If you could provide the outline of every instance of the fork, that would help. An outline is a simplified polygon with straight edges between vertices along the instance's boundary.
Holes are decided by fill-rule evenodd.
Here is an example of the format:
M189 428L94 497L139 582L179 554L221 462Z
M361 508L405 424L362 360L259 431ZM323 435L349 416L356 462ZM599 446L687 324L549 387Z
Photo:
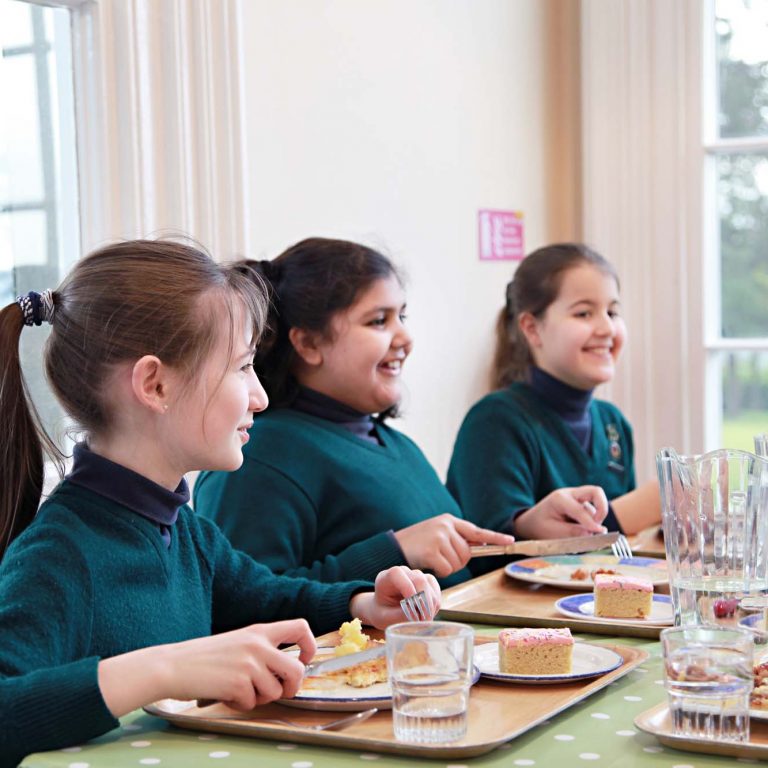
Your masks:
M401 608L405 616L408 621L421 621L425 622L432 621L426 596L424 591L420 591L409 597L405 598L400 601Z
M611 549L613 553L619 560L633 557L632 549L626 537L622 533L618 538L611 546Z
M253 717L253 713L217 714L203 717L207 720L215 719L228 720L245 720L259 725L264 724L277 724L314 731L333 731L342 730L354 724L364 722L378 712L378 708L370 708L327 723L309 725L281 718L267 718Z

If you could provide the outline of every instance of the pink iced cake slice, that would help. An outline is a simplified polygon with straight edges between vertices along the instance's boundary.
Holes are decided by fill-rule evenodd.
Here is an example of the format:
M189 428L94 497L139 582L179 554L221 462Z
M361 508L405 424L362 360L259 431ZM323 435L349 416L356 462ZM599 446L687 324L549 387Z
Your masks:
M510 628L501 630L498 637L499 667L501 672L510 674L531 675L567 674L571 672L572 666L573 639L568 628L559 629L539 628Z
M651 611L653 592L653 586L650 581L628 576L618 575L596 574L594 578L594 595L595 601L594 615L598 617L643 619L648 617Z

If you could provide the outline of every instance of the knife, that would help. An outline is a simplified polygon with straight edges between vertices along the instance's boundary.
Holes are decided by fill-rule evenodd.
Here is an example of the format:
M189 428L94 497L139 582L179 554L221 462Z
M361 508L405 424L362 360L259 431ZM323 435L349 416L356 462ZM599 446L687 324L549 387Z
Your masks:
M560 539L526 540L507 545L480 545L470 547L471 557L478 557L498 555L543 555L580 553L598 550L606 547L615 542L620 534L616 532Z
M353 667L359 664L374 660L383 656L387 653L385 644L381 643L360 652L333 657L328 659L312 663L306 666L304 673L304 677L316 676Z
M386 654L386 645L382 643L363 651L331 658L317 662L311 663L305 667L304 677L316 676L353 667L359 664L374 660ZM215 699L198 699L196 703L198 708L207 707L219 702Z

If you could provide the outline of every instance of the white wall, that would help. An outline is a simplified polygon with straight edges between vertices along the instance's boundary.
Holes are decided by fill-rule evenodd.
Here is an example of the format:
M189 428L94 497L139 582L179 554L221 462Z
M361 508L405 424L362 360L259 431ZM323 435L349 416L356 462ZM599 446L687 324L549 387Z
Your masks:
M574 236L576 181L568 147L576 136L562 131L576 122L577 89L564 86L576 71L567 63L570 48L559 38L578 5L568 0L350 0L250 0L243 4L245 145L247 149L248 233L252 258L271 258L295 241L313 235L353 238L382 249L404 267L408 277L409 322L417 343L403 375L409 391L400 427L416 439L441 475L447 467L455 434L467 408L485 392L494 323L514 263L478 262L476 217L478 208L518 209L526 215L527 251L556 236Z

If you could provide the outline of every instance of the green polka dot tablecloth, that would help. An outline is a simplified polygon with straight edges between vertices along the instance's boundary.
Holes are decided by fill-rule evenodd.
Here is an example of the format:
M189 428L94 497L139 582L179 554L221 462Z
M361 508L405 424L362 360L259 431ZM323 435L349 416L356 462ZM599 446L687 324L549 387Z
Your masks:
M486 755L466 760L448 761L384 755L186 731L171 726L162 720L138 711L122 719L120 728L84 745L56 751L31 755L22 762L23 768L141 768L146 765L164 768L344 768L371 765L381 768L403 768L419 764L449 768L465 766L488 768L520 766L575 768L581 765L599 768L630 768L634 766L674 768L704 768L756 762L677 751L663 746L651 736L637 731L632 722L637 715L664 700L659 643L618 637L614 642L642 648L651 653L651 658L624 677L557 716ZM481 634L494 633L499 628L477 627ZM597 642L608 642L604 636L588 638Z

